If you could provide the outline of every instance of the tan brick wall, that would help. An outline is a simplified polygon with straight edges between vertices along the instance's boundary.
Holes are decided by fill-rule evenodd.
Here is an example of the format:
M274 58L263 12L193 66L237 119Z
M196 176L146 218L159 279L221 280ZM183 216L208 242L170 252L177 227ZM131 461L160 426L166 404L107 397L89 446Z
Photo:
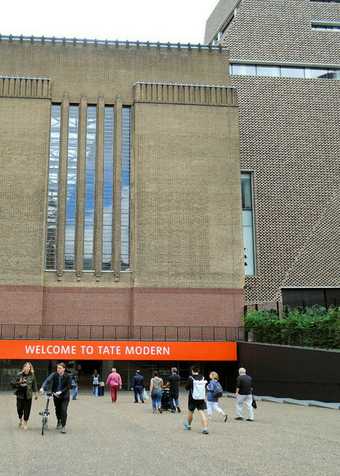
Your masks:
M5 98L0 98L0 159L1 167L0 190L0 283L11 284L42 284L42 274L44 255L46 187L47 178L50 107L49 101L41 99Z
M340 287L340 256L339 252L340 228L339 188L340 174L340 82L327 79L296 79L248 77L232 77L232 84L237 87L240 106L240 137L241 169L254 170L255 213L257 261L256 277L246 279L246 302L265 302L279 299L282 287ZM302 0L243 0L237 15L228 29L223 41L234 60L247 60L251 62L272 61L276 63L299 62L306 64L340 64L340 32L312 31L310 27L311 20L340 20L340 4Z
M135 108L136 186L136 233L135 282L137 286L166 287L212 287L241 288L243 283L241 257L240 192L237 108L231 107L192 106L151 104L137 104Z
M44 95L56 102L63 100L65 112L69 103L96 104L133 104L135 97L135 157L132 153L131 245L133 252L132 273L43 273L47 187L50 99L30 99L23 80L0 84L0 114L3 151L1 162L4 172L4 200L1 204L5 219L0 235L4 243L0 264L1 294L11 312L1 316L2 320L26 322L28 316L35 316L34 321L54 324L59 322L128 325L132 323L181 325L186 318L190 324L205 323L208 309L211 326L238 323L242 312L243 290L241 254L238 112L235 92L224 87L227 81L227 59L221 51L179 48L116 47L9 42L1 40L0 47L3 75L42 76L50 79L32 97ZM142 97L136 98L133 86L138 80L167 83L166 89L181 92L177 98L163 96L146 104ZM162 288L160 294L153 297L154 306L147 309L143 298L131 290L134 286ZM62 138L62 176L65 181L66 147L66 132ZM194 287L197 293L185 292L179 300L170 290ZM23 312L17 312L24 295L28 298ZM186 88L176 88L172 83L190 83ZM65 186L59 204L61 208L65 194ZM205 85L220 85L213 89ZM119 253L114 261L119 262Z
M52 79L53 95L53 101L60 101L66 93L71 101L78 102L81 96L87 97L89 103L97 103L98 96L103 96L106 101L113 102L115 97L119 95L125 103L132 102L132 86L137 81L170 81L187 83L220 84L224 85L227 80L227 63L223 54L217 50L189 50L185 48L152 48L131 46L129 47L69 45L13 42L0 41L1 73L10 75L47 76Z

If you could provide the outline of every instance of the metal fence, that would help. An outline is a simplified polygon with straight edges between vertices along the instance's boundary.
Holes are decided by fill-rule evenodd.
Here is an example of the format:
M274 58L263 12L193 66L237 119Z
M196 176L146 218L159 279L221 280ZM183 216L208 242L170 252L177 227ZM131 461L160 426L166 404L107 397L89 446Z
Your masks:
M51 324L47 325L21 324L0 324L0 339L37 339L96 340L124 340L147 341L233 341L244 340L244 327L239 327L188 326L125 326L69 324Z

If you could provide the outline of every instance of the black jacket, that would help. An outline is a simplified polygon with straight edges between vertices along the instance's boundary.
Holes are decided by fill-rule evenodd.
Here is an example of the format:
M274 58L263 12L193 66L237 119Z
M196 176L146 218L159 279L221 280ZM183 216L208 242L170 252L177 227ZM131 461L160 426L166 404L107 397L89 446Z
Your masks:
M71 376L69 373L65 372L61 378L61 392L62 392L59 398L65 399L69 399L70 397L70 391L72 384ZM56 372L54 372L48 376L45 380L42 385L42 387L46 392L51 384L51 391L54 393L58 391L59 379L59 374Z
M136 374L133 378L133 384L132 382L133 387L144 387L144 377L142 375L138 374Z

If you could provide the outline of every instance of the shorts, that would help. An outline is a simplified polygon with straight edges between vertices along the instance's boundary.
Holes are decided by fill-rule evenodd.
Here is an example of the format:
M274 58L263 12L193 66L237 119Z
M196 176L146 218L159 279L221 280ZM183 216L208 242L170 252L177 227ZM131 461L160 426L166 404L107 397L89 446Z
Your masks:
M190 399L188 402L188 409L190 412L194 412L196 410L203 411L207 409L206 401L204 400L198 400Z

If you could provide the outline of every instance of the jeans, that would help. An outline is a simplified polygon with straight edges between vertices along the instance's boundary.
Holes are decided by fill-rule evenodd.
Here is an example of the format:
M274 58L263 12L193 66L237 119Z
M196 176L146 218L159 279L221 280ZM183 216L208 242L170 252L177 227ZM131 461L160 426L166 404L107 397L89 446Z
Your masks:
M144 387L140 386L135 386L134 388L134 392L135 402L139 403L138 402L138 397L143 404L144 402L143 395Z
M254 414L252 404L252 394L248 395L237 395L236 402L236 413L237 417L243 417L242 412L243 408L243 404L245 404L248 411L248 419L253 420L254 418Z
M178 395L176 396L170 395L170 405L172 410L176 410L176 408L179 408L179 400Z
M93 395L96 397L98 397L98 393L99 385L93 385Z
M215 411L222 414L223 415L225 415L225 413L221 407L220 407L218 402L207 401L207 410L208 416L212 416L213 412L214 411Z
M72 386L71 392L72 396L72 400L76 400L78 395L78 385L74 385L76 386Z
M161 390L157 390L159 391L153 391L151 396L152 402L152 407L154 411L161 408L161 400L162 394Z

